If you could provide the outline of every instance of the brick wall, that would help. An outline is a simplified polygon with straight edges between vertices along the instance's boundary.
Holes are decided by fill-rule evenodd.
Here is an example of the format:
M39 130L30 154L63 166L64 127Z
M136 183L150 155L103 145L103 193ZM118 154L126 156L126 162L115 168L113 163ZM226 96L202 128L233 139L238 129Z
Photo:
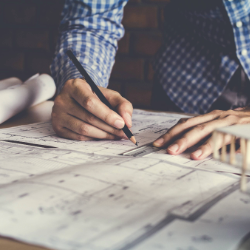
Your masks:
M19 77L23 80L38 72L43 73L49 73L49 66L51 62L54 51L56 40L58 27L60 19L60 15L63 3L63 0L0 0L0 64L0 79L13 76Z
M35 73L49 73L49 67L54 52L60 15L64 0L1 0L0 3L0 79L16 76L23 80ZM163 20L163 8L169 0L130 0L125 9L123 22L126 32L124 37L119 43L119 48L114 67L112 73L109 87L120 92L125 97L133 103L134 107L145 108L150 108L151 91L153 82L152 58L161 45L162 38L161 31Z

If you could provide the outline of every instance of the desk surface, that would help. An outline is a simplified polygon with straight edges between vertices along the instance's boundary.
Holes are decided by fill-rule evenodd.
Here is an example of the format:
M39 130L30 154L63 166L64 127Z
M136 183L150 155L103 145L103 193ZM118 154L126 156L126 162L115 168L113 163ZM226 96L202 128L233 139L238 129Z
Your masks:
M38 122L41 122L50 120L51 112L53 104L53 102L51 101L47 101L40 104L30 108L28 110L24 111L0 125L0 129L10 127L27 124ZM45 250L48 248L39 247L19 242L18 241L2 237L0 237L0 249L3 250Z
M53 106L53 101L47 101L32 107L18 114L7 121L0 125L0 129L2 128L6 128L15 126L28 124L33 123L46 121L50 120L52 108Z

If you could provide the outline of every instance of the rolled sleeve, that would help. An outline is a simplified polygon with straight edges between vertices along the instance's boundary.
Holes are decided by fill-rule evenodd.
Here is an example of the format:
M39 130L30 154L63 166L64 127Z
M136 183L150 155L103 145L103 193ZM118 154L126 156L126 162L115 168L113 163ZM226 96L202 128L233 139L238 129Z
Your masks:
M121 23L123 15L123 9L128 0L113 0L105 1L99 0L95 1L91 0L84 0L80 1L72 0L66 0L62 13L62 19L60 25L60 32L56 48L55 56L51 65L51 73L57 85L57 93L60 92L65 82L70 79L81 78L82 76L75 67L65 53L69 48L75 55L90 76L98 86L107 87L111 71L114 63L117 46L117 41L124 35L124 29Z

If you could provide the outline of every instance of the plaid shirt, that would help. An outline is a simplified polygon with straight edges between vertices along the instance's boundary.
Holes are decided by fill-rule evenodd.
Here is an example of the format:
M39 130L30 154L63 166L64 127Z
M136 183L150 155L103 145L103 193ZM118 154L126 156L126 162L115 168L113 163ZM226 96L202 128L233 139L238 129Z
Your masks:
M250 76L250 0L200 0L193 4L194 0L173 0L178 7L168 5L166 16L166 32L165 44L156 57L154 65L156 77L172 101L184 111L190 113L205 113L224 90L237 68L241 65L249 78ZM117 40L123 36L124 32L121 22L123 14L123 8L128 0L66 0L62 15L60 27L61 34L57 45L56 55L51 66L51 71L60 91L64 83L69 79L82 77L66 56L65 51L71 48L93 80L100 86L107 86L117 47Z

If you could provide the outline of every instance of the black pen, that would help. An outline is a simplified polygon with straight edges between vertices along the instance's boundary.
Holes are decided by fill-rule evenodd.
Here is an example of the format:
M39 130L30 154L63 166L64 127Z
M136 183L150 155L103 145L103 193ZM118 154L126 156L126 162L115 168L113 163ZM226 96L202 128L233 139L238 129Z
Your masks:
M82 66L75 56L71 50L67 50L67 52L66 53L73 63L78 70L82 75L86 81L90 86L92 89L96 94L101 101L112 110L116 112L105 97L94 82ZM130 140L132 142L136 145L138 146L138 145L134 136L126 125L125 123L125 125L122 129L123 131Z

